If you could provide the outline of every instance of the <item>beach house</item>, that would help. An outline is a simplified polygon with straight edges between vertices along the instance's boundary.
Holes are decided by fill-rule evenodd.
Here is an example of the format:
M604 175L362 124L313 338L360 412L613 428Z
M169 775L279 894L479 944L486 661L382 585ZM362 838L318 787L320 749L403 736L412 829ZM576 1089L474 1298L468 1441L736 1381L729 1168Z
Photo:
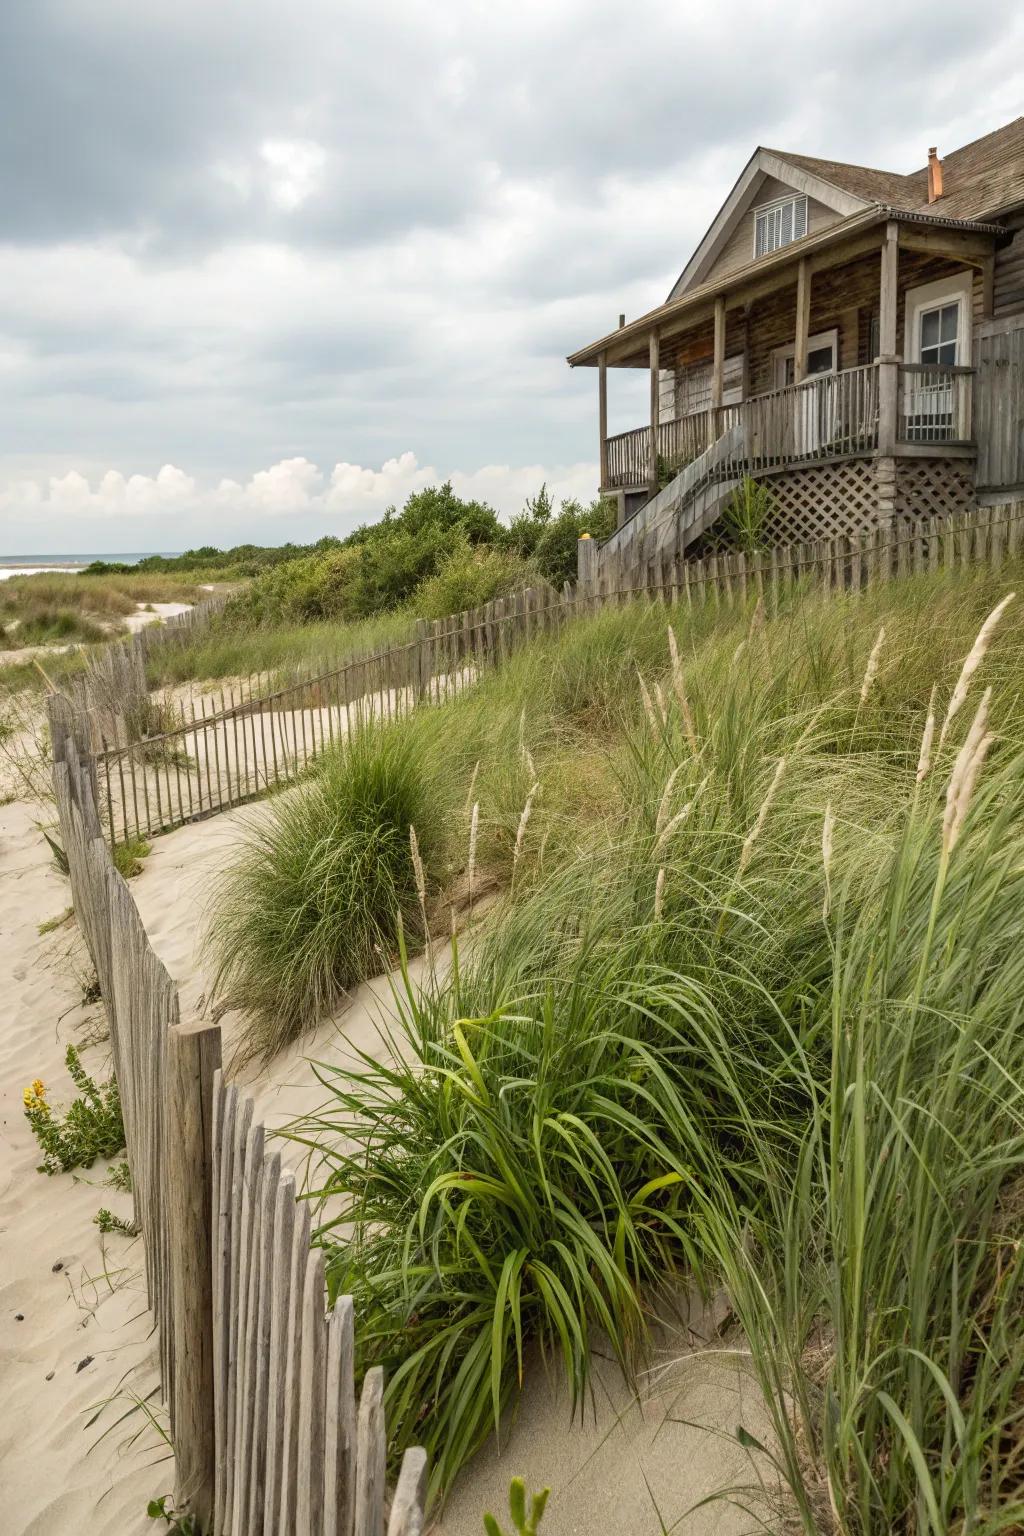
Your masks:
M929 148L925 165L906 174L759 147L755 150L663 303L570 355L569 364L597 371L601 491L618 499L619 541L653 526L682 553L713 527L745 475L770 488L765 538L776 544L862 532L887 521L952 512L1024 495L1024 116L960 149ZM629 431L608 435L608 369L647 369L650 380L649 420Z

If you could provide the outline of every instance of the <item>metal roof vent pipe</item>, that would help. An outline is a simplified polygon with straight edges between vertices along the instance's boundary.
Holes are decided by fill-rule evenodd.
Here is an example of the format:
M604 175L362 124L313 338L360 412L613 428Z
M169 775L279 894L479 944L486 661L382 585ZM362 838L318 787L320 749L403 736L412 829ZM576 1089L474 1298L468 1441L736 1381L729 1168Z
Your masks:
M942 163L938 156L937 147L929 147L928 152L928 199L929 205L943 196L943 180Z

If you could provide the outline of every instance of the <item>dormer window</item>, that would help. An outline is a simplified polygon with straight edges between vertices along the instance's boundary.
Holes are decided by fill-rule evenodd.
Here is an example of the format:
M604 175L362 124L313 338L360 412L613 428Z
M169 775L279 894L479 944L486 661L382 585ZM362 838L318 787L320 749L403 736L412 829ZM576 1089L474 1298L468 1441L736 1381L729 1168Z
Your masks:
M807 196L794 196L763 205L755 209L755 226L754 257L758 258L783 247L807 234Z

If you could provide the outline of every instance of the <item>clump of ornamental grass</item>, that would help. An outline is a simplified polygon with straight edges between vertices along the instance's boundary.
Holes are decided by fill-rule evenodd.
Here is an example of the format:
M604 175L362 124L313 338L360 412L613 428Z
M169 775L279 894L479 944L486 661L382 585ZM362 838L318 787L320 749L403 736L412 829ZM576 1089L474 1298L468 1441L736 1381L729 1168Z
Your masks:
M247 824L240 852L212 892L206 942L214 962L214 994L246 1014L244 1041L248 1050L268 1057L306 1026L338 1005L350 987L387 967L395 949L399 918L413 934L422 935L423 921L409 827L416 828L418 860L427 880L433 878L444 843L439 804L429 793L413 739L395 725L375 725L361 731L324 758L308 782L276 798Z

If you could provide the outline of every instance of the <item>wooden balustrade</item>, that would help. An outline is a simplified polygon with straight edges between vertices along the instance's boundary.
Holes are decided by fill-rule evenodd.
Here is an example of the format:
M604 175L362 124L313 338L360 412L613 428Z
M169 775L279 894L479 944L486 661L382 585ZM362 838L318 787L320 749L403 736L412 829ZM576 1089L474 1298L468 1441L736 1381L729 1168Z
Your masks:
M872 452L879 446L879 366L871 364L807 379L751 398L736 406L706 410L659 425L659 454L667 468L677 472L709 449L732 425L742 426L742 449L719 467L725 472L747 472ZM971 435L971 369L900 364L898 440L907 443L969 442ZM650 456L650 427L646 426L607 439L608 473L606 489L643 487L648 483Z
M905 443L968 443L972 435L972 369L939 365L901 364L899 368L898 419L898 440Z

